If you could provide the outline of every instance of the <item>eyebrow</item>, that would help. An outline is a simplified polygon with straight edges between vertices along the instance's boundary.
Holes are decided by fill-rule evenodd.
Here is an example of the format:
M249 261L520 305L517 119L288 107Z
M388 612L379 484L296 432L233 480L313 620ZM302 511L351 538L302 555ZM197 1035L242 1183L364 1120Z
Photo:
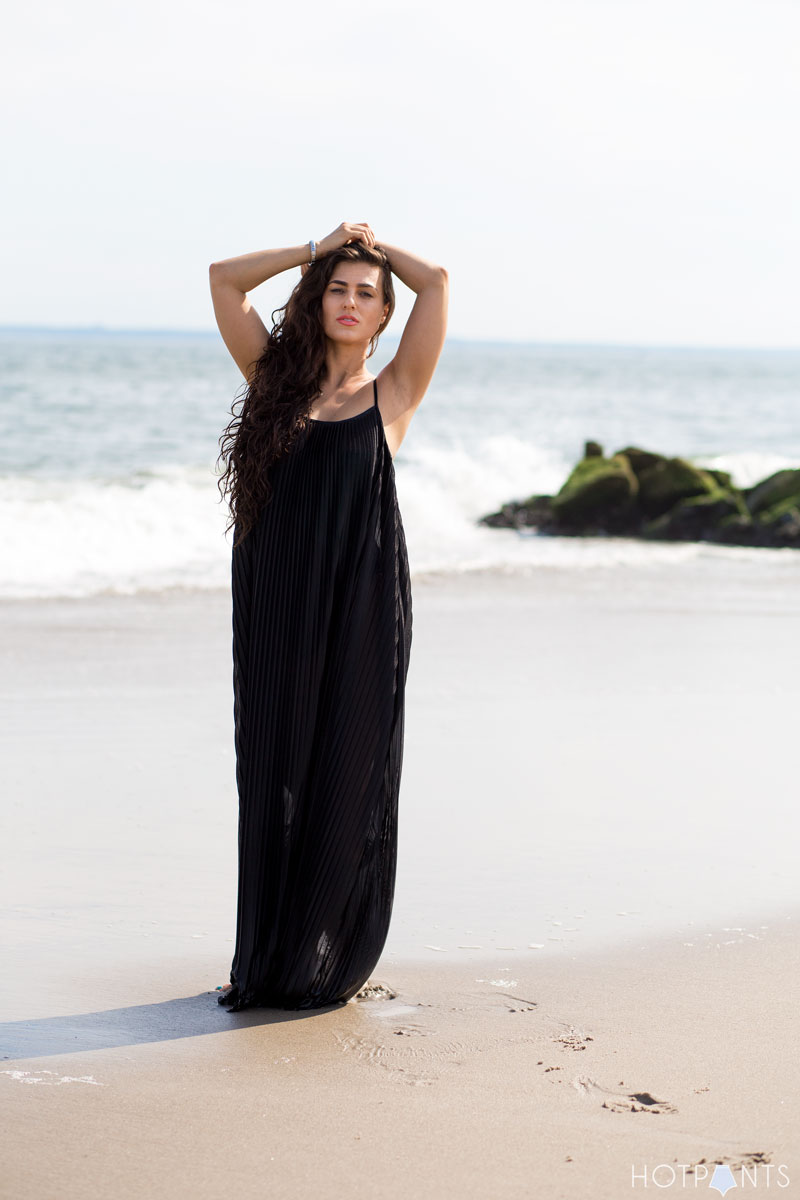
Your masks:
M375 286L370 283L366 282L361 282L355 286L365 288L371 288L376 291ZM340 279L334 279L329 282L346 286L348 281Z

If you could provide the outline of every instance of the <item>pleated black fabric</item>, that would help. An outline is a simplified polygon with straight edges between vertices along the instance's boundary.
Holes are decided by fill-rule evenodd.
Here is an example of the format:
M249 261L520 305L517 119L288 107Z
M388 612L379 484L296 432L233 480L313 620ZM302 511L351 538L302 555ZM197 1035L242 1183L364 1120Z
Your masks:
M373 406L351 419L312 422L287 454L269 467L273 492L256 525L232 554L233 662L236 777L239 799L239 872L237 929L230 990L218 998L233 1011L256 1005L292 1009L314 1008L350 999L368 979L384 948L393 904L397 848L398 801L403 753L405 685L411 645L412 609L406 542L396 494L394 465L384 432L375 382Z

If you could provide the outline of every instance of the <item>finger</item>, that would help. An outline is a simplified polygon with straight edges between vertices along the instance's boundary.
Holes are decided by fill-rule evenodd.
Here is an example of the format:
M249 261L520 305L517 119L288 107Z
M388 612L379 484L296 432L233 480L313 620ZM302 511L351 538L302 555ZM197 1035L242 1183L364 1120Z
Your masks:
M356 240L361 240L365 246L369 247L375 245L376 240L373 232L367 222L359 222L355 223L343 222L341 228L352 235L344 244L349 244Z

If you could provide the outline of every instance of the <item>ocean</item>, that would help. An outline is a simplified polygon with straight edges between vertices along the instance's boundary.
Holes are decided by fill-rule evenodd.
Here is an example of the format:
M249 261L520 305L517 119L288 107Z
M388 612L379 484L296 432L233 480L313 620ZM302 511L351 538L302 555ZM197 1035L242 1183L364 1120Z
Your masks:
M768 564L790 583L800 576L800 556L796 551L646 542L620 538L555 538L483 527L476 520L508 500L558 490L590 437L611 453L629 443L729 471L744 487L782 467L800 465L800 351L488 343L449 339L434 377L394 462L412 575L485 570L528 573L541 568L602 570L709 559ZM243 380L217 333L202 333L0 330L0 598L29 598L229 586L231 537L216 482L218 440ZM393 356L398 340L386 338L367 366L375 374Z

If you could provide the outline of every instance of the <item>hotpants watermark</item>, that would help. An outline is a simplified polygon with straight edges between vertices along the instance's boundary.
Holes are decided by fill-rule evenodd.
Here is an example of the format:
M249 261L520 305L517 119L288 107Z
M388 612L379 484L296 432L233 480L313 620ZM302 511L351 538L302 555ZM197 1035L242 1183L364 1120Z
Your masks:
M747 1185L748 1189L788 1188L790 1181L788 1166L754 1159L761 1159L760 1154L734 1164L702 1161L695 1163L663 1163L653 1166L631 1164L631 1188L668 1189L694 1189L700 1191L714 1190L724 1197L729 1190Z

